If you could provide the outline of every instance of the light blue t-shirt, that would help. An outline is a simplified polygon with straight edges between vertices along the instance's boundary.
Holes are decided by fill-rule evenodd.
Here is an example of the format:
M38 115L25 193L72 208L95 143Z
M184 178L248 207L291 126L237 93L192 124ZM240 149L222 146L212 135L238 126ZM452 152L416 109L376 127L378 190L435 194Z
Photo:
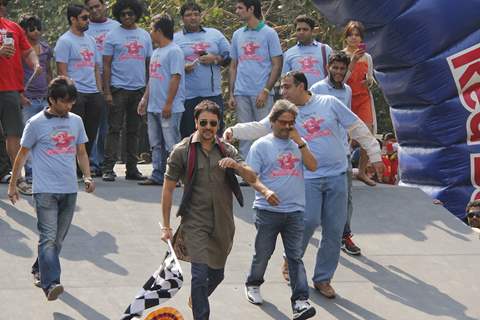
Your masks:
M172 108L172 112L184 112L185 88L184 58L182 50L173 42L164 47L155 49L152 55L149 68L149 95L147 112L162 112L164 106L167 99L170 79L175 74L179 74L181 78L178 90L173 102Z
M174 41L183 51L185 59L185 63L191 63L199 58L199 53L204 52L221 56L225 59L229 58L230 50L230 46L228 41L224 35L216 29L212 28L205 28L203 26L199 32L187 32L183 30L174 34ZM221 66L213 64L206 65L206 64L197 63L193 71L185 75L186 99L191 99L197 97L206 97L221 95Z
M128 90L137 90L146 87L146 59L150 57L152 53L152 43L150 35L144 29L138 28L130 30L117 25L107 35L104 44L103 56L112 56L111 79L111 86Z
M70 112L66 118L54 117L47 117L45 112L40 112L27 121L20 143L22 146L31 150L33 177L33 193L76 193L78 190L78 185L76 171L76 165L77 145L86 143L88 139L83 124L82 119L77 115Z
M302 138L306 140L310 149L317 161L317 170L313 172L307 170L304 175L306 179L312 179L322 177L336 176L346 172L347 168L347 152L345 148L345 131L354 124L361 120L338 99L329 95L316 95L314 93L305 106L298 106L299 112L296 118L295 126ZM259 122L270 131L271 129L269 119L266 117Z
M95 39L97 51L98 51L100 56L102 56L104 51L104 44L107 33L111 31L115 27L120 26L119 22L108 18L105 22L101 23L97 23L90 21L88 30L85 33L91 36ZM103 70L103 59L100 59L99 67L101 73Z
M262 91L266 84L271 73L272 65L271 61L273 57L282 56L282 50L277 32L262 21L258 27L254 30L244 27L239 29L234 32L232 40L231 57L237 61L237 70L234 88L234 95L256 96Z
M314 41L309 45L298 44L287 50L284 55L282 74L285 74L290 71L300 71L304 73L307 79L308 87L323 79L328 75L325 72L326 65L328 64L328 60L332 50L329 46L315 41ZM322 51L322 46L325 48L326 58L324 62Z
M66 31L57 41L54 51L56 62L59 62L67 64L67 71L68 75L75 83L78 92L85 93L94 93L99 92L96 82L95 73L95 64L100 62L100 55L97 53L95 40L90 36L86 34L82 36L78 36L70 31Z
M318 82L311 86L310 90L313 94L326 95L330 95L335 97L343 103L351 110L351 106L352 92L351 88L347 84L343 84L342 88L336 89L331 82L327 76L326 78ZM345 146L348 156L350 153L350 146L348 140L348 133L345 129L344 139L345 137Z
M281 202L276 206L271 206L262 194L256 191L253 206L254 208L277 212L287 213L289 212L304 211L305 203L305 186L303 174L303 163L301 153L297 145L290 139L281 139L276 137L271 133L254 142L248 154L246 162L258 175L259 179L266 187L275 192Z

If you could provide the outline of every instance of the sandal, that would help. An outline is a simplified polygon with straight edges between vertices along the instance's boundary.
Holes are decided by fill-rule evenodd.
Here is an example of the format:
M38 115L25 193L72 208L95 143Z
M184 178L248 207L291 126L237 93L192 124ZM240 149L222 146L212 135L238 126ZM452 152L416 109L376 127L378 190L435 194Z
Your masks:
M27 183L27 181L26 180L22 178L23 179L19 179L17 183L17 191L23 195L30 196L32 195L32 185Z

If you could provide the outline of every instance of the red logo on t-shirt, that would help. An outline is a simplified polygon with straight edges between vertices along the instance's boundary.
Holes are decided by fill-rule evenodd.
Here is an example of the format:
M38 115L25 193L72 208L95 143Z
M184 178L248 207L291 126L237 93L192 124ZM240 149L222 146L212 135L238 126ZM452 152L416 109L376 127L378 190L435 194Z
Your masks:
M298 61L301 66L301 68L300 68L303 73L307 73L312 74L316 76L320 76L320 71L314 67L320 62L312 56L305 56Z
M82 60L81 61L75 64L75 68L80 69L78 68L83 68L94 67L95 65L95 63L92 58L94 56L94 52L91 51L87 48L85 48L80 51L80 54L82 58Z
M76 153L76 149L72 144L75 140L75 136L71 136L67 131L55 131L55 132L51 134L51 138L55 145L55 149L51 149L47 150L47 154L49 155L70 154L74 154Z
M121 60L127 60L131 59L136 60L144 60L144 56L142 55L141 54L141 49L145 47L136 40L135 40L127 42L123 47L127 48L127 53L124 53L119 56L120 61Z
M207 52L207 49L210 48L210 44L205 42L197 42L193 44L192 43L191 47L193 50L193 54L186 57L186 60L192 62L199 58L201 53L203 53Z
M331 135L331 133L330 129L326 129L322 130L321 125L325 120L319 117L310 117L310 118L303 122L302 127L307 131L307 135L304 138L308 141L310 141L318 137L327 136Z
M242 47L243 49L243 54L239 56L241 61L246 60L263 61L264 59L263 57L256 54L257 51L261 46L257 43L253 41L249 41L245 43L244 43Z
M149 74L151 78L154 78L159 80L163 82L164 78L159 72L156 71L161 67L161 64L156 60L152 60L149 67Z
M105 32L96 36L95 39L98 51L103 52L104 47L104 43L106 36L106 32Z
M287 153L280 154L277 158L277 163L278 163L280 167L281 168L277 170L273 170L270 174L271 177L288 176L300 176L301 172L297 169L295 169L296 166L299 161L300 163L300 159L297 157L291 152L287 152Z

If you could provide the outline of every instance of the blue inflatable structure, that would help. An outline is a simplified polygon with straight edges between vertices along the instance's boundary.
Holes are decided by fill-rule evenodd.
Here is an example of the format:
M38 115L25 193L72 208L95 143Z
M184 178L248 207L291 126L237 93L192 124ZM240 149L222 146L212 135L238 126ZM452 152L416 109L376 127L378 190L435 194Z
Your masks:
M460 218L464 218L466 204L471 200L480 198L480 0L314 0L317 7L327 19L339 27L343 27L350 20L360 20L366 27L365 41L374 61L375 75L391 109L391 116L400 146L399 157L401 181L404 185L417 186L442 202L447 209Z

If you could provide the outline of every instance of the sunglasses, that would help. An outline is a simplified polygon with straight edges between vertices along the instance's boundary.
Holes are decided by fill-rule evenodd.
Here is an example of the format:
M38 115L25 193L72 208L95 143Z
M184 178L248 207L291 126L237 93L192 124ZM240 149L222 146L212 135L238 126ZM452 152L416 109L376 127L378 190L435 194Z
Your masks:
M81 16L78 16L78 19L85 21L89 20L89 15L85 15Z
M469 212L467 215L467 217L471 219L472 218L475 216L475 217L480 218L480 212L478 211L476 212Z
M202 127L206 127L208 123L209 125L210 123L210 127L216 127L218 125L218 121L216 120L209 120L211 121L204 119L200 120L199 121L199 125Z
M134 17L136 15L135 12L131 11L124 11L119 14L123 17L129 16L130 17Z

